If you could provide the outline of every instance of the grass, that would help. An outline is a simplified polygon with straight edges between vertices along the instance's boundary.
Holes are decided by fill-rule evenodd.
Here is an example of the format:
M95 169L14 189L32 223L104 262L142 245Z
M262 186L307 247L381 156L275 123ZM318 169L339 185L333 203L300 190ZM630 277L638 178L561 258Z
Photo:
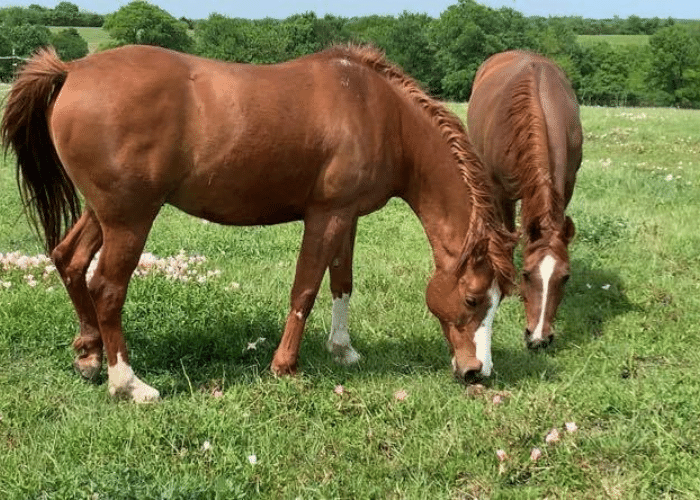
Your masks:
M377 498L502 499L506 498L619 499L695 498L700 488L700 426L700 352L700 239L695 224L700 208L700 114L695 110L582 108L586 150L570 212L578 228L572 254L572 277L557 318L562 335L549 353L530 354L522 345L523 312L517 297L506 299L497 316L494 343L495 373L481 393L470 393L450 378L449 354L437 323L424 306L424 288L431 269L429 249L416 218L398 201L361 220L358 233L351 324L354 345L364 356L358 367L337 367L322 347L330 320L330 296L325 282L311 317L301 352L301 375L277 380L267 370L284 321L302 225L298 224L261 228L226 228L203 223L166 207L156 223L146 250L162 257L184 254L206 256L197 276L219 269L220 274L184 283L159 274L133 278L123 318L136 372L165 396L159 404L141 406L109 400L104 377L94 385L73 374L70 342L77 330L71 306L55 275L35 271L37 284L30 287L26 270L0 270L0 314L0 498ZM17 198L12 158L0 164L0 252L40 253L40 245L29 230ZM543 439L553 427L562 433L559 442L547 445ZM533 447L542 449L542 459L530 461ZM564 432L564 422L576 422L577 432ZM498 448L508 453L505 462L497 459ZM450 105L464 117L464 104ZM254 351L246 346L262 338Z
M81 37L88 43L88 47L89 53L93 53L97 51L100 46L105 46L111 39L108 33L101 27L75 27ZM67 28L61 27L50 27L51 32L56 32Z
M648 45L649 35L578 35L577 38L578 43L583 46L589 46L597 44L597 43L606 42L613 46L623 46L627 45L640 46Z

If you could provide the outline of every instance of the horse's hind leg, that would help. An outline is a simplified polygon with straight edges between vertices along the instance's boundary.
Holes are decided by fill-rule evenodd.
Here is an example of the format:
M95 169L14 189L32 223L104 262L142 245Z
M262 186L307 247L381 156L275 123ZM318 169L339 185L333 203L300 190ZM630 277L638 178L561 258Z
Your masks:
M324 274L334 256L338 254L344 239L354 223L354 218L346 214L338 212L333 214L318 212L308 214L304 221L305 227L301 248L297 263L295 279L291 294L290 309L280 343L274 355L271 366L272 371L279 375L292 374L296 372L297 362L301 340L306 321L314 303Z
M92 379L98 375L102 366L103 350L103 345L98 325L95 308L87 288L86 273L92 259L102 243L102 232L93 212L88 208L83 213L80 218L61 242L51 253L51 257L72 301L78 317L80 328L79 336L73 341L73 346L77 353L74 365L77 371L85 378Z
M158 391L144 383L136 377L130 365L122 328L122 312L130 278L139 261L152 220L128 226L117 226L103 225L103 245L96 269L89 285L89 290L94 302L100 330L105 347L108 364L108 383L109 391L112 396L122 396L137 402L144 402L157 399L159 395Z
M349 303L352 291L352 269L353 253L357 224L356 219L351 228L346 234L338 254L333 258L329 267L330 279L330 284L333 300L331 330L327 343L327 347L336 362L345 365L353 364L360 360L360 355L351 345L348 325L349 313Z

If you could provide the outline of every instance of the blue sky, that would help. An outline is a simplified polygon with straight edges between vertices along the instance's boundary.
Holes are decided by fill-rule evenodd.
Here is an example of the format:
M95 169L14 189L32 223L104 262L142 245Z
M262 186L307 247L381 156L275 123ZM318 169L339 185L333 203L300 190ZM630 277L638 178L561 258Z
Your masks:
M183 16L194 19L207 18L213 11L231 17L254 19L267 17L284 18L292 14L313 11L318 15L333 14L345 17L385 14L396 15L404 11L424 13L437 18L449 5L457 4L457 0L254 0L248 1L202 0L150 0L177 18ZM641 17L700 19L700 3L696 0L592 0L575 2L562 0L478 0L481 4L496 8L511 7L527 16L576 15L594 19L611 18L616 15L624 19L634 14ZM124 0L68 0L83 9L103 14L113 12L129 2ZM28 0L0 1L0 6L36 4L53 7L60 1Z

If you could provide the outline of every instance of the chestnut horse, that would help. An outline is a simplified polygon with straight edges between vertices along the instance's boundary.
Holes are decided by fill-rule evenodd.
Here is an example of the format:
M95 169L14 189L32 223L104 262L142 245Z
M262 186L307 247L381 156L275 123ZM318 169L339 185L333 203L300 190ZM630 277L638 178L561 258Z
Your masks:
M521 288L526 314L525 342L531 348L546 347L553 338L552 324L570 274L568 246L575 232L574 222L564 213L573 193L576 175L581 163L583 135L576 96L564 72L552 61L536 54L520 51L509 51L492 56L478 69L473 86L467 116L470 139L496 184L494 196L504 222L511 231L515 231L515 203L521 199L521 228L524 233L523 268Z
M48 248L76 310L81 330L74 343L77 370L88 379L98 373L106 349L109 393L142 402L160 397L158 392L137 378L129 364L121 318L127 287L153 222L163 204L168 203L192 215L227 225L264 225L303 220L304 230L287 320L270 368L279 375L295 373L303 330L327 268L334 302L330 346L340 360L355 361L347 330L347 304L351 292L353 247L358 217L382 208L392 196L403 197L420 219L433 249L435 268L426 292L427 307L437 316L452 351L454 375L462 379L491 373L489 309L495 309L515 276L509 257L516 238L498 223L483 166L473 152L459 119L423 92L417 84L370 47L338 47L281 64L264 66L218 62L154 47L128 46L62 63L50 49L39 52L22 69L10 92L1 128L4 144L16 154L24 201L34 208ZM100 247L97 268L87 284L86 269ZM81 215L79 192L86 206Z

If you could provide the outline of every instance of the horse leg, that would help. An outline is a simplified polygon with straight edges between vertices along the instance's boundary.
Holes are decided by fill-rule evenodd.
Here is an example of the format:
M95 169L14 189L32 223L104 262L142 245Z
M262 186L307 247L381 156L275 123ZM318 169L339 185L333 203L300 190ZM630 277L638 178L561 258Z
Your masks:
M51 257L61 277L78 316L80 328L79 336L74 339L73 346L77 354L74 364L75 368L84 378L93 379L99 374L102 365L103 349L95 308L87 288L86 277L87 270L94 255L102 243L102 232L93 212L88 208L83 213L80 218L61 242L51 253Z
M339 252L333 259L329 268L330 278L330 286L333 298L331 332L327 341L327 347L336 362L343 365L349 365L358 362L361 356L351 345L348 326L349 308L349 303L352 291L352 267L353 253L357 224L356 219L345 236Z
M329 266L333 256L337 255L344 238L351 229L354 218L342 213L326 213L309 213L304 221L305 225L301 248L297 263L294 284L291 291L290 308L281 340L272 360L271 369L277 375L292 374L296 373L298 355L304 328L318 292L325 271Z
M89 284L89 288L95 307L108 362L108 385L110 396L121 396L136 402L145 402L159 398L159 392L138 379L131 368L122 329L122 311L130 278L139 261L152 220L137 225L127 226L115 226L103 225L103 246L95 272Z

